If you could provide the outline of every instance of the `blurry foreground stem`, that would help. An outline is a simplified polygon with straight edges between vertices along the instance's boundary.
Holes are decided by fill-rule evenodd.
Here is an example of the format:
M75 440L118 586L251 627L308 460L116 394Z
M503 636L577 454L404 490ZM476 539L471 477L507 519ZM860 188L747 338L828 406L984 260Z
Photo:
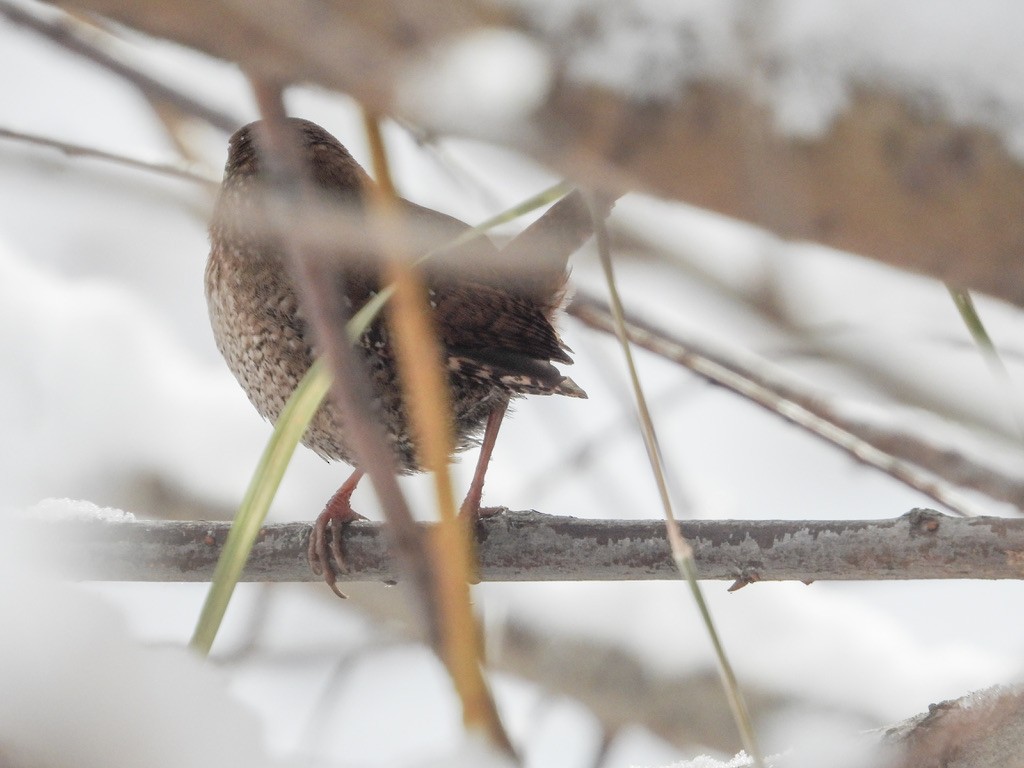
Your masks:
M409 254L402 209L392 181L378 118L364 111L364 124L369 140L377 184L369 200L370 219L381 244L393 296L389 316L395 342L404 397L412 423L420 462L432 473L440 522L433 559L438 597L432 602L440 612L435 621L440 630L442 648L438 649L463 704L463 717L467 728L485 733L493 745L514 754L483 674L481 634L471 606L469 586L473 561L468 526L457 514L448 460L454 451L451 410L446 375L441 366L442 350L432 324L425 285Z

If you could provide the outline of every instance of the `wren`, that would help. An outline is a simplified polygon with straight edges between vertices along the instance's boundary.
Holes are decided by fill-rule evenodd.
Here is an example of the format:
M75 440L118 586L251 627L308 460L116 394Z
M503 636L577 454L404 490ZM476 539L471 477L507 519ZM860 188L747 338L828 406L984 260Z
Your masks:
M510 271L493 242L482 236L421 265L447 373L456 453L482 443L481 453L462 515L478 515L484 476L500 423L511 401L528 393L586 398L586 393L552 364L573 362L553 325L565 295L567 252L546 255L530 270ZM230 138L224 178L209 229L211 248L205 275L205 289L216 345L254 406L264 418L276 422L286 402L316 357L314 342L290 272L281 235L259 225L266 219L264 206L273 188L261 158L267 126L259 121L242 127ZM296 143L305 176L323 202L346 212L346 221L364 222L372 180L335 137L311 121L289 118L282 126ZM355 469L318 518L310 544L310 565L337 591L329 553L340 563L339 531L344 524L358 517L348 501L362 474L346 436L344 415L329 398L318 410L302 440L304 444L325 459L347 462ZM404 401L388 324L379 316L355 343L369 377L374 416L383 427L401 474L421 471ZM382 289L381 267L370 237L340 237L329 250L340 304L350 316ZM424 234L414 240L422 253L444 246L470 227L452 217L401 199L406 218ZM573 220L552 242L571 252L588 235L589 219L578 193L573 193L534 226L553 228Z

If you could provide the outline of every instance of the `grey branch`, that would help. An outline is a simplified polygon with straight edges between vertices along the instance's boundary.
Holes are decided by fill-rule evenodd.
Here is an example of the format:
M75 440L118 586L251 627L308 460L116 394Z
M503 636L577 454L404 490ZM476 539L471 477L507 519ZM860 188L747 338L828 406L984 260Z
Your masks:
M220 181L192 170L180 163L168 162L163 163L143 160L82 145L58 140L38 135L0 127L0 139L8 140L34 146L56 150L70 157L86 157L150 173L182 179L199 184L214 192L220 187Z
M733 588L757 581L802 580L1017 579L1024 577L1024 520L993 517L953 518L930 510L916 509L896 519L831 521L687 521L680 527L694 547L701 579L734 581ZM482 581L649 580L677 578L661 520L590 520L546 515L531 511L501 513L479 521L475 535ZM39 522L46 532L73 578L88 580L155 581L206 581L210 578L228 531L228 523L145 521L116 522L69 520ZM307 563L308 522L264 526L242 579L250 581L315 581ZM389 555L386 532L380 523L357 522L345 528L343 548L349 570L343 580L392 582L399 576Z

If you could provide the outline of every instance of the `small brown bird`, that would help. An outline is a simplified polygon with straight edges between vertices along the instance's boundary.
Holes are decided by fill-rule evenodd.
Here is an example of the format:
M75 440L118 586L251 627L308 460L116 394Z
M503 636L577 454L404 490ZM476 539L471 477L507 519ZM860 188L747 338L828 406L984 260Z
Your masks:
M551 364L572 362L552 323L564 298L567 256L589 235L589 219L579 195L571 195L530 229L548 228L553 252L531 263L532 269L512 277L504 262L518 256L515 240L501 255L490 241L483 237L423 265L435 325L447 364L457 452L482 442L481 454L462 514L478 514L484 475L497 431L511 399L527 394L555 394L584 398L586 393ZM223 183L210 227L211 250L205 274L205 288L216 345L261 416L276 422L286 401L315 359L314 342L292 283L281 238L258 225L266 218L262 207L270 187L261 158L267 127L259 121L241 128L231 138ZM374 183L335 137L313 122L291 118L283 125L298 143L306 175L324 202L346 207L359 221ZM403 474L421 471L408 420L387 323L378 317L357 343L370 378L373 404ZM367 237L354 237L332 247L340 302L351 315L382 288L379 264ZM310 546L310 564L334 588L335 576L328 557L327 528L331 528L336 559L341 525L358 517L348 502L363 472L357 467L319 517ZM321 406L302 441L325 459L356 464L345 434L344 416L329 399ZM429 232L416 243L423 251L446 244L469 228L461 221L407 201L401 202L412 225L424 225Z

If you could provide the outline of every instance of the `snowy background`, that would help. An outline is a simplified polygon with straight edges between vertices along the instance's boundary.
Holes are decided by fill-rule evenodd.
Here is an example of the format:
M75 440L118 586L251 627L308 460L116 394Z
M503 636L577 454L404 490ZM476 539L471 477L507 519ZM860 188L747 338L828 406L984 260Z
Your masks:
M232 514L270 430L248 403L213 346L202 289L210 195L196 185L0 139L0 461L4 510L27 510L45 498L69 497L146 516ZM0 536L0 753L45 764L111 765L112 743L125 765L321 764L365 767L431 764L464 745L458 704L442 669L425 649L404 639L395 595L376 585L357 587L343 604L319 584L240 588L208 667L184 651L205 593L203 584L70 584L50 579L43 555L14 523L2 518ZM1022 466L1012 407L971 342L942 284L812 245L784 243L757 229L674 203L631 194L617 205L612 226L630 236L618 270L627 305L669 327L684 328L728 349L754 351L849 411L913 429L1002 466ZM731 594L717 581L704 586L739 677L757 701L758 727L766 751L825 749L973 690L1021 679L1024 654L1023 585L977 582L757 584ZM992 1L978 6L907 2L890 18L883 3L845 2L814 14L805 3L782 3L776 45L790 57L778 82L780 125L810 133L843 103L843 79L865 74L918 85L931 72L954 116L973 115L1019 147L1020 11L1017 3ZM638 353L680 510L695 518L887 518L933 503L748 403L656 358ZM652 518L660 515L615 343L566 319L563 332L578 361L571 372L591 400L536 398L522 402L503 428L487 483L485 502L563 515ZM699 680L713 670L711 650L685 587L676 583L480 584L474 599L499 650L506 627L523 627L557 643L621 651L654 679ZM0 126L151 160L173 160L177 151L146 100L123 81L14 25L0 20ZM707 751L715 740L681 748L640 723L608 735L586 706L506 672L494 682L503 716L528 766L591 766L607 738L603 766L662 765ZM408 198L475 223L558 180L525 158L474 141L443 139L429 152L397 126L387 132L399 187ZM248 121L256 115L238 69L168 44L136 38L124 48L142 67ZM347 473L300 449L271 514L275 520L311 519ZM347 98L310 88L289 92L289 111L324 125L367 164L359 113ZM1018 384L1024 376L1024 317L1017 309L978 297L980 311ZM191 137L202 170L219 176L227 137L197 125ZM572 263L577 283L602 293L595 255L585 248ZM898 57L888 23L925 22ZM689 3L711 41L727 14ZM427 478L406 482L420 516L430 518ZM369 517L380 517L367 483L354 504ZM594 77L595 49L582 50L579 77ZM463 488L473 463L469 455L456 468ZM635 3L635 14L654 13L659 3ZM1011 510L978 500L992 514ZM604 42L633 51L629 39ZM842 746L851 766L858 751Z

